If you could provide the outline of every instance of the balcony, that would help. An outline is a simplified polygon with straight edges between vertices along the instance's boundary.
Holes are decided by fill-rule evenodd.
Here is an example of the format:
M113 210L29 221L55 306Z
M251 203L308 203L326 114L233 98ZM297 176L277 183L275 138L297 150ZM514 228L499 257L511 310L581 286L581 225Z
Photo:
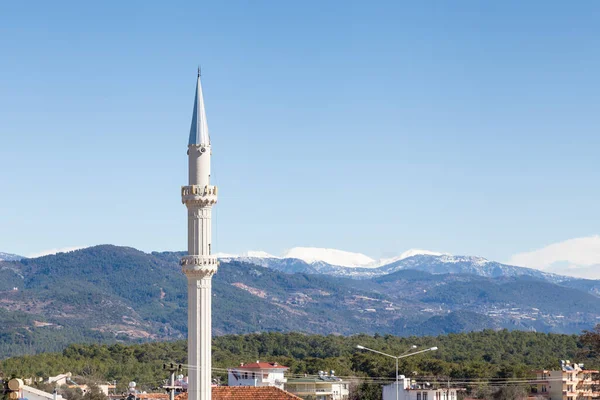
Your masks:
M196 185L191 185L187 186L182 186L181 188L182 202L185 203L196 202L201 204L199 205L212 204L216 203L218 190L217 186L212 186L208 185L204 186Z
M298 389L298 390L290 388L286 388L286 391L298 396L320 395L318 396L327 395L332 395L334 391L326 391L322 389L313 390L307 389Z

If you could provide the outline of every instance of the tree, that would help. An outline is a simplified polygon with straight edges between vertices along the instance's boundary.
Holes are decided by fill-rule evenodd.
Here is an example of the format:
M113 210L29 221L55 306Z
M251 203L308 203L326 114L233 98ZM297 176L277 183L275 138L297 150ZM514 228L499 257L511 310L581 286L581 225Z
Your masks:
M81 389L79 388L69 388L68 386L64 385L60 388L60 393L65 399L70 400L83 400L83 393Z
M87 391L83 397L83 400L107 400L107 396L104 394L96 384L90 384L89 386L89 390Z
M598 363L600 360L600 324L597 324L593 330L590 331L584 330L579 339L583 347L580 352L580 358L585 358L590 359Z
M490 399L492 396L492 392L491 388L487 385L481 385L476 388L475 387L474 394L475 398L480 399Z
M516 386L505 386L497 389L494 393L492 398L495 400L523 400L527 399L527 392L524 387Z
M382 397L382 389L381 385L377 384L369 383L361 383L363 384L351 383L349 390L349 400L380 400Z

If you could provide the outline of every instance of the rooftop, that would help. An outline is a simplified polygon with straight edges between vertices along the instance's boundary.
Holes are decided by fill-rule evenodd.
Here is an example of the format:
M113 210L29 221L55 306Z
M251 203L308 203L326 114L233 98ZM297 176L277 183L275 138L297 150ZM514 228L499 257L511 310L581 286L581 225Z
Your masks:
M239 386L229 387L231 386L219 386L215 387L212 387L212 399L215 400L278 400L302 400L301 398L276 387L261 387ZM176 400L188 400L188 393L182 393L176 397Z
M169 399L169 395L165 393L137 393L139 394L135 394L135 397L139 399L161 399L165 400Z
M341 378L333 376L320 376L318 377L309 377L292 379L288 379L288 384L301 383L332 383L341 382L342 380Z
M239 367L235 367L235 369L289 369L289 367L284 366L280 365L275 362L273 363L256 361L258 362L246 364L241 364Z

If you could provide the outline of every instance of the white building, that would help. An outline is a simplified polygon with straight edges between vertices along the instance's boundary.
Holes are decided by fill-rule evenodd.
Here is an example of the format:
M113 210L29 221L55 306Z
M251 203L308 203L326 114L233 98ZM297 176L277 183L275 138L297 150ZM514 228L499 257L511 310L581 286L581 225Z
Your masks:
M411 379L401 375L399 381L398 389L396 393L396 382L384 386L382 400L408 400L457 400L457 388L435 388L427 384L423 384L417 385L413 380L411 383Z
M295 379L289 379L285 386L285 390L297 396L304 398L310 397L316 400L346 400L349 396L349 382L333 375L333 370L330 375L321 372L318 377L310 377Z
M257 361L258 362L247 364L241 364L239 367L228 369L228 386L253 386L257 387L268 386L273 386L283 390L287 380L284 376L284 373L290 368L276 363L263 362Z
M17 378L13 378L8 381L7 386L9 390L13 391L16 396L15 398L33 400L64 400L63 397L55 393L52 394L24 384L23 380Z
M30 400L66 400L60 395L55 395L51 393L46 392L33 387L27 386L23 386L19 392L19 398L24 398Z
M70 371L66 373L57 375L58 376L49 377L48 379L48 383L52 383L53 384L57 387L59 387L63 385L67 385L72 383L71 379L70 379L72 375Z

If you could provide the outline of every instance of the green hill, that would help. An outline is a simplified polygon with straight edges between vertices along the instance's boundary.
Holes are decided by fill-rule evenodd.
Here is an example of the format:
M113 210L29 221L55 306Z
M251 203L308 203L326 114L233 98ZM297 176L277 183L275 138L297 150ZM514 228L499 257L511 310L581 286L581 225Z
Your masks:
M474 275L441 274L404 270L370 280L356 280L325 275L291 274L240 262L223 262L213 280L213 332L217 335L266 331L351 335L357 333L407 335L428 335L500 328L573 333L592 327L600 316L600 298L587 293L589 285L570 288L526 277L486 278ZM95 343L135 342L182 339L186 336L187 310L186 280L177 262L184 253L170 252L147 254L131 248L104 245L51 256L0 263L0 358L13 355L60 350L70 343Z

